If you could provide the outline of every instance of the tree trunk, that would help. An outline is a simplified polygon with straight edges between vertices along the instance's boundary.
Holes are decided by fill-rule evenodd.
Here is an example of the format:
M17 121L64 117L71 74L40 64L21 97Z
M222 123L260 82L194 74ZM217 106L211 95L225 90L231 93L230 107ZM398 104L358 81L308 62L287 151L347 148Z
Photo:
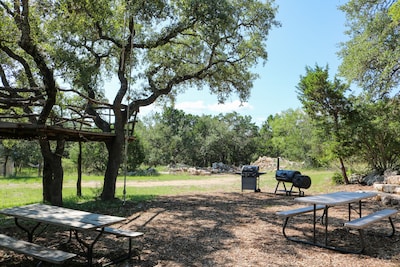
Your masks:
M43 173L42 183L43 191L43 201L51 203L51 190L52 178L52 174L50 164L45 158L48 158L48 156L44 157L44 156L42 151L42 154L44 158Z
M77 196L80 197L82 196L82 162L82 144L83 143L79 142L79 147L78 164L78 171L77 188Z
M7 175L7 167L8 159L8 155L6 155L5 158L3 166L3 176L6 177Z
M344 179L345 184L349 184L349 180L347 174L346 169L344 165L343 159L340 156L339 160L340 160L342 175Z
M62 191L63 179L62 156L65 146L65 140L63 139L57 140L55 152L52 152L50 148L50 142L46 139L41 139L39 143L40 143L42 155L44 160L43 175L43 201L48 202L52 205L59 206L63 206Z
M101 195L101 199L106 201L115 199L116 181L118 174L119 168L122 161L123 156L124 140L125 136L123 130L122 133L116 133L114 140L106 144L108 152L108 157L107 167L104 180L103 190Z
M54 174L53 178L53 182L51 185L52 189L51 202L52 205L61 206L63 205L62 191L63 185L63 174L62 161L62 157L58 155L54 154L53 153L54 160L52 166L53 174Z
M38 167L38 174L37 174L39 178L41 176L42 172L42 164L43 163L39 162Z

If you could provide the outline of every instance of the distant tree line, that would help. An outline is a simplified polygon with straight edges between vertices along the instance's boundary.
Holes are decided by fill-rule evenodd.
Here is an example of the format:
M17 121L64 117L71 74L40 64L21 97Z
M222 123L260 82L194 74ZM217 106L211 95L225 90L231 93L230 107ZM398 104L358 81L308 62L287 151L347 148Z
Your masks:
M400 142L400 111L399 98L396 96L375 101L367 101L364 97L346 96L339 94L343 105L335 107L337 118L336 123L332 116L323 116L322 111L313 110L318 118L313 117L307 109L290 109L270 117L260 126L256 125L250 116L243 116L235 112L215 116L207 115L200 116L189 114L171 107L165 107L161 112L149 115L136 123L133 141L128 143L126 163L121 167L120 172L137 170L141 166L154 166L180 164L201 167L208 167L217 162L238 166L249 164L260 156L283 157L293 161L303 162L310 167L340 166L340 158L345 163L357 162L368 164L371 170L381 171L399 166ZM3 140L1 152L3 158L12 158L18 167L37 165L41 162L39 146L33 141L10 141ZM87 142L82 144L82 167L84 172L100 174L105 171L107 162L105 144L100 142ZM68 143L63 157L77 164L79 143ZM303 78L327 73L327 68L307 68L307 73ZM304 97L303 101L311 103L311 97L299 93L299 97ZM334 84L325 76L325 82ZM326 102L333 97L326 96ZM298 87L300 91L301 81Z

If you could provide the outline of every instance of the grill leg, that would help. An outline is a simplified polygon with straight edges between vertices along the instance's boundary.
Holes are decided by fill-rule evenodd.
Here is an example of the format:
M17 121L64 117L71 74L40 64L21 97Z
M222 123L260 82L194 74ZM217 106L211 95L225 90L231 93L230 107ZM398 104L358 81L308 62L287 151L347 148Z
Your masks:
M280 183L280 182L279 180L276 186L274 194L275 193L276 194L278 187Z
M291 190L285 193L290 196L291 196L294 185L292 184L290 189Z
M299 187L299 196L304 196L304 191L302 191Z
M287 191L285 183L286 182L280 181L279 180L276 186L274 194L275 193L276 194L278 188L280 183L282 182L282 184L284 188L285 193L287 194L288 191Z

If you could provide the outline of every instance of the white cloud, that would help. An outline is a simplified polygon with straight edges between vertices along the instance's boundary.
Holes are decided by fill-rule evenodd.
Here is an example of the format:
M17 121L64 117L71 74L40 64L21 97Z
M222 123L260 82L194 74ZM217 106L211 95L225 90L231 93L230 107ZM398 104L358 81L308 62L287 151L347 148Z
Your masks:
M153 104L151 105L140 107L139 111L139 115L141 116L145 116L152 113L156 112L160 112L161 111L160 107L157 106Z
M205 115L217 115L221 113L224 114L232 112L237 112L243 115L248 115L254 108L251 104L247 103L243 103L241 104L239 100L223 103L225 104L212 103L207 105L205 101L201 100L195 101L186 101L177 103L175 106L176 109L183 110L187 114L191 114L200 116ZM152 104L152 105L141 107L139 114L139 118L143 118L156 112L162 112L162 108L159 106Z
M223 113L227 113L235 111L239 112L242 111L248 110L252 110L254 108L248 103L242 103L238 100L235 100L235 101L222 104L214 104L209 106L209 109L216 112Z
M200 100L199 101L195 101L181 102L176 104L175 107L176 109L183 110L185 113L198 114L204 113L205 110L207 110L207 106L203 103L205 102Z
M242 103L238 100L232 102L228 102L221 104L216 103L207 105L201 100L197 101L189 101L177 103L174 108L182 110L186 113L189 113L198 115L207 114L211 114L227 113L235 111L238 112L249 110L251 110L254 108L248 103Z

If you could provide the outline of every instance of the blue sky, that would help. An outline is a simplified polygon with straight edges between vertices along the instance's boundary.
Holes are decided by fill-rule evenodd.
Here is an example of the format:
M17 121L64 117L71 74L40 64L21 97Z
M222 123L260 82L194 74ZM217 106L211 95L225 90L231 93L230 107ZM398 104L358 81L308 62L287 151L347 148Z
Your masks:
M346 0L276 0L275 3L278 7L277 20L281 22L282 26L278 28L273 28L268 37L267 45L268 61L264 66L260 65L254 70L260 77L254 84L249 100L241 106L238 98L234 95L223 105L218 105L216 96L210 95L207 90L189 90L184 94L178 96L175 107L189 113L197 115L208 114L213 115L235 111L242 115L250 115L255 123L259 125L266 120L269 115L273 115L289 109L295 109L302 106L297 98L296 87L300 79L300 75L305 75L305 67L318 65L322 66L329 65L331 80L337 72L337 68L341 64L337 54L340 42L344 42L348 38L344 35L345 27L345 16L337 7L346 3ZM146 115L150 110L154 110L154 105L141 110L140 115Z

